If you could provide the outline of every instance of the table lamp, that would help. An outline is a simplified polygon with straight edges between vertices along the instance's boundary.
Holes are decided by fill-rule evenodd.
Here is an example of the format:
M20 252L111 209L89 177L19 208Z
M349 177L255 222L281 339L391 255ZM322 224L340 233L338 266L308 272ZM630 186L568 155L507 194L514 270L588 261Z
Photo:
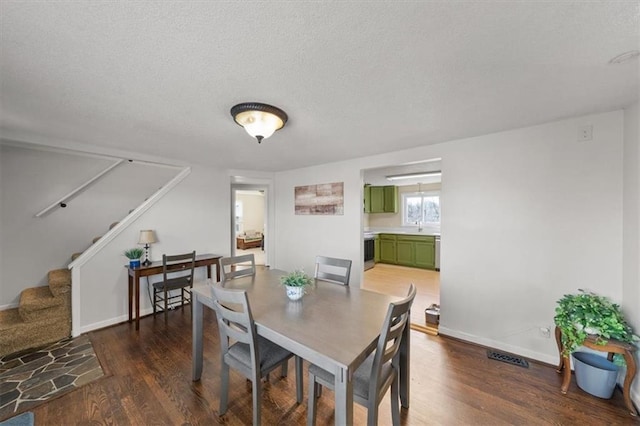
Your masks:
M151 264L151 262L149 259L149 252L150 244L158 242L157 241L154 230L141 230L138 244L144 244L145 254L145 259L142 265L147 266Z

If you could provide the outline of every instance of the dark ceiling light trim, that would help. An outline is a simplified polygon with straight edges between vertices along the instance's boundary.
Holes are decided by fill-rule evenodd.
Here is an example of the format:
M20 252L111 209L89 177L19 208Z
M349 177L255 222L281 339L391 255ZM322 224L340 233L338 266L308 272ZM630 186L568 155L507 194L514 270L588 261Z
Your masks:
M251 136L256 138L260 144L263 139L268 138L276 131L284 127L288 119L287 115L281 108L266 104L254 102L248 102L235 105L231 108L230 112L236 123L244 128Z

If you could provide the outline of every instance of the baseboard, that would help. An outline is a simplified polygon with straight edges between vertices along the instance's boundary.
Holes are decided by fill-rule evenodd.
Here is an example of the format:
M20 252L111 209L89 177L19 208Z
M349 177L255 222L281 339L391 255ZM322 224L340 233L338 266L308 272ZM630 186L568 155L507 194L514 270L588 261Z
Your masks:
M13 304L0 305L0 311L12 309L16 308L20 305L17 303L11 303Z
M128 314L102 321L86 325L82 325L77 335L75 333L72 337L76 337L82 334L92 331L108 327L128 321ZM154 308L150 307L145 309L141 309L140 315L141 319L142 317L153 313L153 309Z
M501 350L527 358L545 363L551 365L558 365L559 359L557 355L554 356L529 350L516 346L505 344L505 343L461 332L444 327L440 324L439 331L440 334L495 349Z

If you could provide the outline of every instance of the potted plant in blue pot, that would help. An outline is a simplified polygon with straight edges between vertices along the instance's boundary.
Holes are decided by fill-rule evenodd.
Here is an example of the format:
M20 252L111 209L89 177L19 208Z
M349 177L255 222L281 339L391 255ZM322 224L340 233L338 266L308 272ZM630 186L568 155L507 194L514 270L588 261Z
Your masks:
M140 260L143 254L143 250L140 248L132 248L125 251L124 254L129 260L130 267L133 268L139 268L141 263Z
M554 320L556 325L561 332L562 356L569 358L573 354L576 379L578 386L587 392L602 398L610 398L615 387L618 369L616 365L624 365L624 359L619 356L614 357L614 363L593 353L576 351L588 338L597 345L605 345L612 339L620 342L633 343L636 339L619 306L603 296L580 289L579 293L564 295L557 303Z

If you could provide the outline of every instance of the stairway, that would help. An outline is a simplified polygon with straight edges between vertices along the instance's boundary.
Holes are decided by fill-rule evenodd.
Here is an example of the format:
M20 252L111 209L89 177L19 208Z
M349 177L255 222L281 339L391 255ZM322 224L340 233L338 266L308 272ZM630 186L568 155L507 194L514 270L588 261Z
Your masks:
M16 308L0 311L0 357L10 354L61 340L71 335L71 272L67 269L59 269L48 272L48 286L34 287L23 290L20 297L19 306Z
M48 277L48 286L28 288L22 291L18 307L0 311L0 357L29 349L38 347L61 340L71 335L71 271L66 269L49 270ZM83 253L79 252L72 255L72 262ZM113 222L108 229L111 229L120 222ZM93 239L92 244L96 243L102 236Z

